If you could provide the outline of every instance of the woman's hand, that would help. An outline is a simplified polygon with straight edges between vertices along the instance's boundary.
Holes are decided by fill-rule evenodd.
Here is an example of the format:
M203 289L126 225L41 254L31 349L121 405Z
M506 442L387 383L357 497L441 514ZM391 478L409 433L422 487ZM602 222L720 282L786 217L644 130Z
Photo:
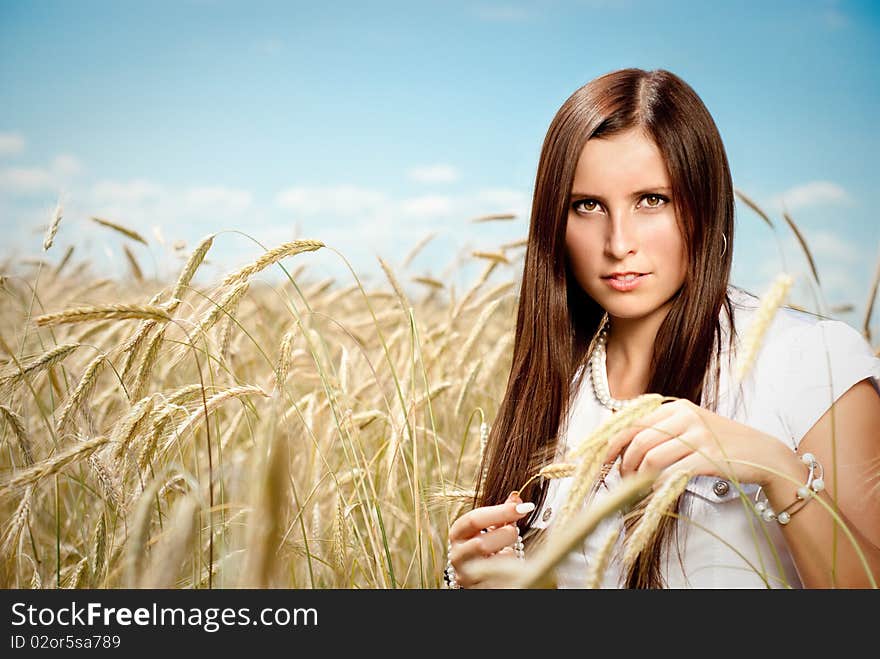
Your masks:
M779 470L791 459L790 451L775 437L702 408L687 399L680 399L663 405L611 439L606 461L612 460L622 452L620 476L647 471L661 472L656 482L661 482L665 476L679 469L689 470L692 475L712 475L765 486L774 478L773 472L761 467Z
M456 572L459 585L464 588L478 587L480 582L468 574L468 563L475 560L490 559L494 556L515 555L512 546L515 542L519 531L515 522L534 509L534 504L528 502L524 504L517 493L511 493L504 504L476 508L459 517L451 526L449 535L451 546L449 557Z

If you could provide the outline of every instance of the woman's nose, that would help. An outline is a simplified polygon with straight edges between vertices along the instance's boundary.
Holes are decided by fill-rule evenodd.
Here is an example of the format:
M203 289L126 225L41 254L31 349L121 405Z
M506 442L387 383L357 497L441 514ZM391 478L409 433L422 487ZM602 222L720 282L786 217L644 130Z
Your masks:
M622 258L637 247L638 237L635 228L629 218L621 213L612 216L609 226L609 232L607 237L606 248L609 254L618 259Z

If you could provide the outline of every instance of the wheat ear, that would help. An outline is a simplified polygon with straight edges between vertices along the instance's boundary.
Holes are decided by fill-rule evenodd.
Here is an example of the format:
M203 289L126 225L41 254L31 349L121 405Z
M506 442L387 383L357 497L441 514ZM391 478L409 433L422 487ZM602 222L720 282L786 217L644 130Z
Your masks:
M104 363L105 359L103 354L93 359L88 365L85 370L82 377L74 390L67 400L59 415L59 420L56 427L59 432L63 432L67 426L71 423L73 416L87 397L98 377L100 370Z
M149 319L170 322L171 317L165 309L157 306L126 304L115 304L114 305L88 306L69 309L63 312L41 315L34 320L39 327L58 325L66 323L74 323L107 319Z
M684 491L691 476L687 470L681 470L668 477L653 493L639 521L625 545L623 562L627 569L632 565L639 554L645 548L658 527L663 515Z
M214 234L210 234L201 241L191 255L184 266L172 292L171 297L181 299L186 289L189 285L196 271L203 261L208 251L213 244Z
M101 218L92 216L91 220L102 226L109 228L131 239L141 243L144 245L148 245L147 241L137 232L120 224Z
M58 230L60 222L63 216L63 208L59 200L54 210L46 233L44 238L43 247L43 251L48 251L51 247Z
M26 463L30 466L34 462L32 446L22 417L5 405L0 404L0 414L4 417L11 427L18 441L23 454L24 454Z
M620 528L615 525L609 530L600 543L599 549L593 557L591 566L585 582L585 588L590 589L598 589L604 575L620 534Z
M248 279L255 274L286 257L309 251L314 251L325 246L323 242L312 240L299 240L285 243L267 252L251 264L227 276L220 286L228 286Z
M0 495L5 494L19 487L33 484L50 475L56 473L69 464L79 459L83 459L108 442L108 437L100 436L76 444L65 451L49 459L16 473L12 478L0 485Z
M768 292L760 301L759 307L754 318L749 326L743 341L742 354L737 360L736 375L737 382L741 382L750 370L760 349L763 338L778 309L784 301L793 283L793 278L787 274L783 273L778 276Z

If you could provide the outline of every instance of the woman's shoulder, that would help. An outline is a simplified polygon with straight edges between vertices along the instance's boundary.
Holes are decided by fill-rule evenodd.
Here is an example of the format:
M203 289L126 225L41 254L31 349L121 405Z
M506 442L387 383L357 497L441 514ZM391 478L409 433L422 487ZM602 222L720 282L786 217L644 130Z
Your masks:
M793 352L804 351L810 352L827 348L830 352L847 354L854 351L867 357L874 357L873 351L865 338L855 328L843 321L822 316L787 306L781 306L776 312L762 335L762 343L766 348L765 357L780 355L789 355ZM750 327L756 318L760 304L760 299L745 289L731 285L727 291L734 310L735 328L740 343L746 335ZM726 329L728 323L723 323Z
M773 403L788 428L796 445L818 418L843 394L856 383L866 378L873 378L876 386L880 381L880 360L866 338L856 329L844 321L827 318L788 307L781 307L775 313L763 336L751 370L757 397ZM737 346L750 339L748 328L756 319L758 298L739 288L734 294Z

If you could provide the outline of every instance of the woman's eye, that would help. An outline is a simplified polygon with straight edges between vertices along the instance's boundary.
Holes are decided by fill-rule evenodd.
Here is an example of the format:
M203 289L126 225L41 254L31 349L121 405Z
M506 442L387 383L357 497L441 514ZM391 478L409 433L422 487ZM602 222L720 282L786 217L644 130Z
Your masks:
M668 201L667 197L657 194L647 194L642 197L642 200L645 200L645 207L654 209L663 207ZM577 212L584 212L591 213L598 209L599 205L596 200L588 199L583 199L574 203L574 210Z
M652 194L644 195L643 199L648 200L647 206L651 208L657 208L663 205L667 200L660 195ZM651 203L652 199L655 203Z
M575 209L581 208L588 212L592 212L596 207L598 205L596 201L587 199L575 203Z

